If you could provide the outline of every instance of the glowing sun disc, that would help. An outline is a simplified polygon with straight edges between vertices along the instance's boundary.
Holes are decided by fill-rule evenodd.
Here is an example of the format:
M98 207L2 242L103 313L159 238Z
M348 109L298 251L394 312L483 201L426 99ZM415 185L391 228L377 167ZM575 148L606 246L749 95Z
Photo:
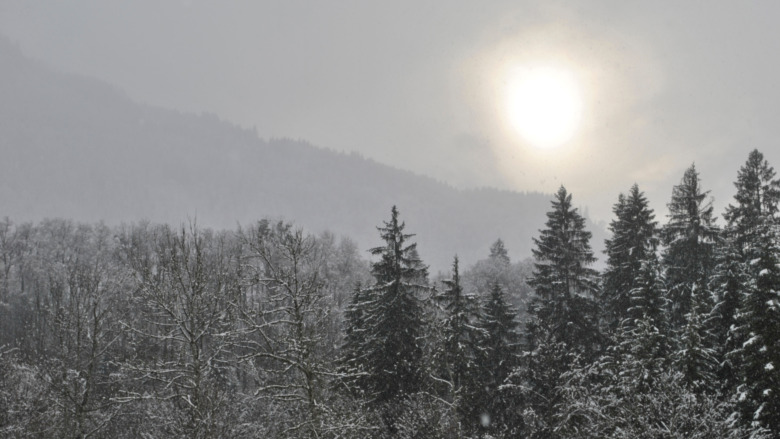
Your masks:
M535 146L545 148L558 146L571 139L579 125L582 111L581 95L574 77L568 72L552 69L535 69L517 72L510 81L508 93L508 114L510 122L523 138Z

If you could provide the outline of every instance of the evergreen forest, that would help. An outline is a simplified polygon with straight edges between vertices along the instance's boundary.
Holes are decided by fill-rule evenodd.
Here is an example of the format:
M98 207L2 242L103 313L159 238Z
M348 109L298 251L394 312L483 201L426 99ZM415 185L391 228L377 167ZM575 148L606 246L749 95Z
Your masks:
M0 438L597 438L780 438L780 179L760 152L754 149L736 172L735 193L719 221L707 188L693 164L672 189L667 212L654 212L637 184L616 196L604 254L596 254L586 220L573 204L572 194L563 186L552 196L547 211L533 213L547 220L532 240L532 258L514 262L499 236L483 259L464 267L453 253L449 272L432 274L417 248L414 225L403 222L403 205L387 207L387 217L376 219L375 247L367 249L332 233L312 234L287 221L267 218L226 231L200 227L195 219L177 226L144 222L112 226L52 218L35 223L0 222Z

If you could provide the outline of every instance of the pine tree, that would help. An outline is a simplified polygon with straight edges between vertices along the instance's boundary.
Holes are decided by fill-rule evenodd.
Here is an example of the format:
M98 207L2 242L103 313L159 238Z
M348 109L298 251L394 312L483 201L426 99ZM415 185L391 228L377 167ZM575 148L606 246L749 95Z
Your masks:
M726 232L734 240L738 249L743 250L746 245L755 241L760 227L766 217L773 222L777 222L778 206L780 199L780 180L774 178L776 173L758 150L753 150L749 155L747 162L739 169L736 183L737 193L734 197L737 205L729 205L724 216L727 222Z
M527 327L526 370L513 373L511 386L521 390L521 398L527 401L530 410L527 422L534 425L531 437L553 437L553 425L559 400L558 393L562 374L568 372L575 360L588 362L595 358L603 339L598 329L598 319L594 296L597 289L597 273L589 267L595 260L589 242L591 235L585 228L585 220L571 205L571 195L561 186L552 203L552 209L547 215L546 228L540 231L540 237L533 239L536 247L532 252L536 261L534 275L531 282L536 294L529 307L530 320Z
M694 288L706 288L714 266L715 246L718 240L719 232L712 214L713 210L712 203L706 199L710 191L702 192L700 185L700 178L693 164L686 171L680 184L674 187L671 202L667 205L670 211L668 223L662 227L662 240L666 248L663 255L663 261L666 271L667 284L669 288L671 311L671 322L674 328L682 328L685 324L685 317L691 310L691 296Z
M398 397L419 391L422 385L421 360L422 355L421 338L424 327L422 307L416 293L428 288L420 282L427 277L427 269L415 255L416 244L407 244L407 240L415 235L404 234L405 223L399 223L397 209L393 205L390 221L377 228L386 245L370 249L371 253L382 258L371 266L376 282L374 286L361 291L362 298L355 299L354 303L359 304L360 320L355 312L352 324L362 323L363 327L350 327L346 330L357 338L361 337L359 353L353 353L345 361L366 375L357 382L362 384L364 392L376 403L388 402Z
M476 356L479 339L479 332L475 322L479 314L478 303L475 297L464 292L461 283L459 269L459 262L456 255L453 264L451 278L443 281L445 289L436 299L443 312L442 327L442 338L437 354L438 381L446 382L449 391L445 391L445 396L452 403L455 410L466 419L473 418L473 408L472 401L476 386L474 380L477 371Z
M518 324L515 319L516 313L506 301L503 290L499 284L495 283L492 288L490 294L483 304L478 323L483 335L479 338L478 371L477 379L479 386L479 391L475 403L483 424L491 423L494 429L503 423L509 404L504 393L498 390L518 363L519 343Z
M473 373L475 345L478 334L473 323L478 314L476 297L464 293L460 280L458 257L455 257L452 270L452 278L442 281L446 287L441 295L436 298L444 310L444 339L443 348L448 378L455 390L460 389L465 385L469 375Z
M764 238L759 232L776 224L778 220L778 204L780 200L780 180L774 178L776 173L758 150L753 150L749 155L747 162L740 168L735 184L737 191L735 198L736 203L727 207L724 216L727 222L724 232L723 245L719 247L718 262L712 281L712 289L715 293L716 303L709 321L715 338L720 364L718 375L725 389L731 389L736 383L739 358L727 353L736 351L746 341L741 333L731 329L737 327L737 317L744 289L758 273L749 262L761 256L756 250L762 247L760 240Z
M634 287L630 292L630 306L627 312L628 318L626 323L630 325L639 320L646 320L664 334L668 333L668 321L665 311L668 307L665 283L658 258L655 253L651 253L642 261L634 282Z
M780 435L780 292L780 247L775 225L765 223L756 227L756 240L750 263L753 272L749 282L743 289L742 301L733 333L738 340L745 340L729 355L738 365L739 384L737 389L739 405L745 421L770 429L775 436Z
M695 289L691 295L690 311L685 317L685 325L680 332L678 340L678 346L674 356L674 364L682 374L682 381L693 391L697 393L715 391L717 387L715 379L717 367L716 353L714 347L712 335L705 324L705 318L709 310L709 301L703 296L708 293L706 289Z
M655 253L658 244L657 231L657 224L653 210L649 208L647 199L635 183L630 190L628 196L621 194L613 209L616 218L609 226L613 238L606 240L607 265L603 277L603 291L602 296L607 321L610 327L614 329L628 316L631 305L631 292L638 284L642 264L650 255Z
M750 280L749 266L743 260L742 252L737 249L733 239L726 237L719 246L716 259L717 263L710 281L710 289L714 294L715 303L706 321L706 325L711 332L716 358L718 363L716 375L722 391L729 392L737 385L737 371L739 359L728 354L734 351L744 342L738 333L734 332L744 287L749 284Z
M596 322L596 310L594 298L597 288L597 272L589 267L595 260L589 242L592 234L585 230L585 220L571 205L571 195L561 186L552 204L553 208L548 214L547 228L540 231L540 238L533 238L536 248L532 250L536 262L534 275L530 282L534 288L536 296L531 302L531 314L536 323L547 331L552 338L563 343L580 352L593 352L600 338Z
M366 316L368 301L367 291L358 283L354 288L351 300L344 313L344 339L341 349L339 370L342 374L344 384L352 391L358 393L358 396L365 396L360 394L368 387L366 370L364 368L366 360L363 356L364 352L363 343L366 337Z
M644 392L652 390L657 383L670 361L671 344L668 321L665 311L667 306L664 282L657 256L652 252L641 264L634 287L630 293L630 306L627 318L622 321L617 331L616 344L601 361L613 369L618 368L622 381L632 381L635 391Z

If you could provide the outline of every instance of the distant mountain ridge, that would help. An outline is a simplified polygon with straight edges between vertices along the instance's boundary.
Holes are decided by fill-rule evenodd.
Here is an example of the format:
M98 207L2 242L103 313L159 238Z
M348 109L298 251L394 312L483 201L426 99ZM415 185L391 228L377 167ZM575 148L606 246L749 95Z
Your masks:
M200 225L233 229L237 223L246 224L265 216L282 217L315 232L327 229L353 238L363 250L381 244L375 228L389 217L391 205L397 205L410 233L415 233L421 258L435 270L446 270L456 252L466 264L487 256L490 244L501 237L514 258L530 256L532 239L545 222L551 196L538 193L522 193L490 189L459 190L438 181L378 163L356 154L345 154L312 146L305 142L287 139L262 140L253 130L242 129L210 115L187 114L134 103L118 89L98 80L60 73L24 56L13 44L0 37L0 214L16 221L38 220L47 217L63 217L83 221L104 221L113 224L144 219L175 224L195 217ZM604 231L592 227L594 248L602 248Z

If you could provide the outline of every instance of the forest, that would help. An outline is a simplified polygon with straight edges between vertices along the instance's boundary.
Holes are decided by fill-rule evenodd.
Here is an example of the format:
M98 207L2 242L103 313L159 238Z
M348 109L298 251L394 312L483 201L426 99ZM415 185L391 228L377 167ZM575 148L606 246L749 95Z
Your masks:
M780 180L759 151L753 150L737 173L734 198L722 214L724 226L718 226L710 198L693 164L672 191L663 225L636 184L616 198L601 273L592 268L596 259L585 219L572 204L572 194L563 186L554 195L528 261L513 261L499 236L484 259L463 268L454 254L449 274L432 276L416 247L412 224L404 224L401 206L388 206L388 217L377 219L376 246L367 253L348 238L328 233L313 235L289 222L270 218L222 232L198 226L196 219L179 226L143 222L113 226L54 219L18 224L7 218L0 224L0 434L10 438L516 438L770 438L780 436Z

